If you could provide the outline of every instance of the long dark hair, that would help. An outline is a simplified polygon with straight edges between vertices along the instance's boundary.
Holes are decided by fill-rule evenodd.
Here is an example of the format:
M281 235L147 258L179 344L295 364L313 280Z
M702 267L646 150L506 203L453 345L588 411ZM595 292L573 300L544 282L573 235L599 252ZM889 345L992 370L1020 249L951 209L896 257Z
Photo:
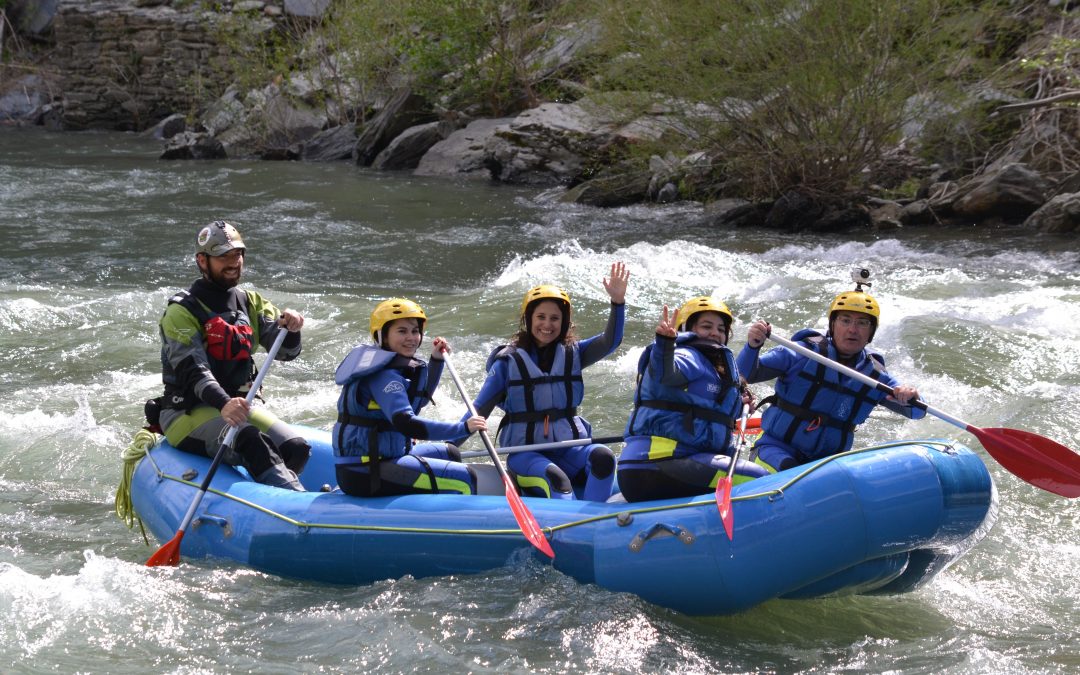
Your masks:
M544 301L551 301L558 305L563 315L559 337L551 344L561 343L568 348L578 341L569 305L564 300L553 298L539 298L528 304L520 318L518 330L511 338L510 343L518 348L526 350L538 350L539 346L531 334L531 318L538 304Z

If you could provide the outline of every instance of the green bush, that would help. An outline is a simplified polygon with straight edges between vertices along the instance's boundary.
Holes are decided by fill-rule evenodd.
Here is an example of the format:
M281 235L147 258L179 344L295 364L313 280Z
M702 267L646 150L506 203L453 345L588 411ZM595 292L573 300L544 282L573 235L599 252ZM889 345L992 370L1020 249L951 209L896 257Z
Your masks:
M944 14L962 10L964 3L945 0L833 0L826 2L744 0L740 2L640 0L630 3L593 0L609 32L608 48L614 57L602 81L604 87L653 92L683 103L688 124L724 158L726 174L739 180L743 194L753 198L772 198L795 186L837 194L854 187L862 170L898 141L904 121L920 113L907 102L943 77L943 66L956 55L949 45L953 36L938 29ZM711 113L702 113L698 104L707 104Z

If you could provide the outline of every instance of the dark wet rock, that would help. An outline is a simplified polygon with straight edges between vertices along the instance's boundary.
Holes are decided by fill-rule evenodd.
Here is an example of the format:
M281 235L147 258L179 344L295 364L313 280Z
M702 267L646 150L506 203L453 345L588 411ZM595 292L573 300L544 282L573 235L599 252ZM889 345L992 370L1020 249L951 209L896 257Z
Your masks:
M357 163L363 166L369 166L382 150L386 148L396 137L411 127L430 122L435 121L435 115L430 105L425 98L414 93L408 89L400 89L390 98L380 112L363 126L357 141L353 156Z
M923 199L919 199L905 205L901 208L899 220L906 225L926 225L938 222L937 216L927 200Z
M356 141L355 125L350 124L332 127L317 133L302 144L300 158L306 161L334 161L350 159L354 149Z
M439 121L415 126L407 129L392 140L390 144L379 153L371 164L372 168L380 170L392 170L415 169L424 155L437 143L445 139L456 129L452 122Z
M169 140L164 151L160 157L162 159L223 159L228 156L222 143L208 133L187 131L178 134Z
M1050 186L1040 174L1020 164L1010 164L997 171L976 177L962 188L951 206L955 215L976 220L993 217L1005 220L1023 220L1045 203Z
M715 224L719 227L732 227L736 228L751 227L763 227L772 207L771 203L760 203L746 202L723 211L716 219Z
M1024 222L1024 226L1041 232L1060 233L1080 231L1080 193L1068 193L1057 195L1029 216Z
M579 184L567 191L560 199L561 201L578 203L601 207L614 207L630 205L643 201L649 185L650 175L647 171L633 171L624 166L623 171L616 168L608 171L601 175Z
M167 140L187 130L187 123L184 115L178 113L169 116L159 122L145 133L158 140Z

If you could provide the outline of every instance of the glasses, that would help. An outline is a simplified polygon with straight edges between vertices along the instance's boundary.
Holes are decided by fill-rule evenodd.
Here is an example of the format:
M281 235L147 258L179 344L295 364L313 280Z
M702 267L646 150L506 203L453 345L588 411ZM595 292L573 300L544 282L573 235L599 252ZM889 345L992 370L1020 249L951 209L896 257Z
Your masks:
M869 318L854 318L843 316L837 318L837 321L840 326L844 328L848 328L855 326L861 329L871 328L872 322Z

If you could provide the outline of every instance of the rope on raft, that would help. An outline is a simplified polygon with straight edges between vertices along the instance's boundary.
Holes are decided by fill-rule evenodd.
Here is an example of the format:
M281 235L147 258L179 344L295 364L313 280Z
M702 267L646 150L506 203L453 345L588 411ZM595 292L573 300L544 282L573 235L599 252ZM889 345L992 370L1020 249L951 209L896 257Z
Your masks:
M150 545L143 523L135 511L131 501L131 485L133 474L138 463L158 441L158 436L144 428L137 431L128 447L122 452L121 457L123 464L121 482L116 491L115 504L115 511L118 517L131 529L138 523L142 535L146 544Z

